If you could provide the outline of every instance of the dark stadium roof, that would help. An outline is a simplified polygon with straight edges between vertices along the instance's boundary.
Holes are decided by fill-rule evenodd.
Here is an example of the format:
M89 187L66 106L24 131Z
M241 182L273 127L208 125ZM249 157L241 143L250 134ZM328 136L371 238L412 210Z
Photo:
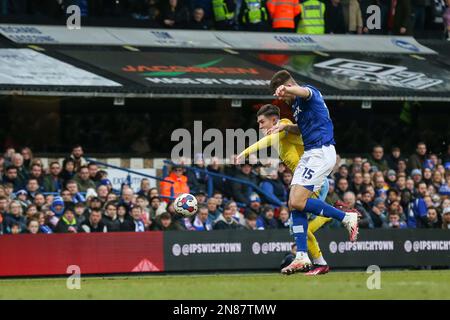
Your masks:
M439 52L445 47L441 55L428 55L424 56L401 54L383 54L302 52L298 54L291 52L255 52L196 49L184 49L182 54L179 49L138 48L135 52L122 47L92 46L64 46L60 45L42 46L43 51L36 51L116 83L122 86L58 85L0 84L0 94L59 96L140 97L236 98L240 99L253 98L264 99L272 97L266 85L273 72L282 68L288 69L300 83L308 83L318 87L327 99L352 100L413 100L450 101L450 67L447 60L450 45L444 46L439 40L439 45L424 44ZM1 39L0 48L29 48Z

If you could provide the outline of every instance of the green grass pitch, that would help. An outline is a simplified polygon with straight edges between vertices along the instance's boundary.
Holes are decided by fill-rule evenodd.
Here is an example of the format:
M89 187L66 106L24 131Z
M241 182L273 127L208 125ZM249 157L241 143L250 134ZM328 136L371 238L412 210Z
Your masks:
M0 279L0 299L181 299L336 299L450 299L450 270L442 271L381 271L381 290L369 290L366 285L367 279L370 275L364 272L332 272L326 275L314 277L307 277L302 274L283 276L276 273L184 275L120 276L108 277L82 277L80 290L67 290L65 278L4 279Z

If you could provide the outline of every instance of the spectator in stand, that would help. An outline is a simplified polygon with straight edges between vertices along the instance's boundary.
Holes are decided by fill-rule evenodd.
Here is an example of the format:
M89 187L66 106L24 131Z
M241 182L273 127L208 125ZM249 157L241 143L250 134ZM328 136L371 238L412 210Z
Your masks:
M26 233L31 234L35 234L40 233L40 227L39 223L37 219L31 219L27 221L26 232Z
M373 228L373 223L371 218L359 201L357 203L356 198L356 197L354 193L350 191L349 191L344 194L343 199L344 202L346 206L350 209L356 209L361 215L358 221L359 228Z
M189 193L190 191L188 184L188 179L183 173L183 169L181 166L175 165L172 169L172 171L167 178L166 176L165 181L160 183L160 191L161 195L167 197L171 197L171 188L173 188L173 196L176 197L183 193ZM172 182L173 184L169 183Z
M215 157L214 156L211 160L210 164L208 165L207 170L212 173L221 174L222 174L222 168L221 168L219 159ZM216 176L212 176L213 183L213 187L214 191L217 191L222 193L226 190L224 188L224 184L221 178Z
M300 17L297 30L297 33L304 34L325 34L325 5L322 1L316 0L305 0L300 3L301 11Z
M14 192L20 190L23 186L22 182L19 179L18 175L18 171L16 167L12 165L11 165L6 168L6 173L3 177L2 182L5 185L9 183L13 184L13 188Z
M438 191L441 196L445 196L450 197L450 172L447 172L445 175L445 180L446 182L439 187Z
M374 204L371 211L370 212L370 216L372 220L374 228L385 228L387 225L387 216L385 201L383 198L376 198L374 202Z
M35 204L39 212L40 211L46 206L46 200L45 196L41 193L37 193L34 198L34 206Z
M340 200L343 200L343 197L346 192L349 191L349 184L347 179L345 178L340 178L337 183L336 192Z
M161 205L163 202L160 197L156 196L150 199L150 207L148 213L149 211L149 218L153 220L158 216L164 212L166 211L166 206L163 206Z
M224 211L214 223L213 228L215 230L230 230L243 229L242 225L237 222L233 217L233 213L232 208L231 208L229 203L226 203L224 207Z
M86 166L88 164L85 158L83 157L84 153L82 146L77 144L73 146L72 151L69 157L70 160L71 158L74 162L74 171L77 172L79 171L82 166Z
M357 196L360 195L364 186L363 181L363 177L361 173L362 172L358 172L353 175L352 182L350 186L350 190L354 192Z
M380 171L380 174L376 176L374 175L375 195L377 197L383 197L385 200L387 197L387 192L389 189L389 187L385 181L383 176Z
M102 213L100 209L94 209L90 212L89 219L80 224L79 228L78 229L79 232L92 233L90 232L95 233L100 232L104 233L108 232L108 228L106 224L102 221Z
M63 184L63 188L64 188L69 180L73 180L76 174L75 167L75 161L72 159L65 159L63 162L63 168L60 175L60 179L62 180Z
M278 228L282 229L291 227L290 226L290 212L288 208L286 207L282 207L279 209L278 224Z
M246 216L252 213L256 214L258 216L262 213L261 200L257 193L252 193L250 196L250 203L247 207L244 215Z
M150 184L150 180L146 178L143 178L142 180L141 178L140 189L136 195L143 196L147 197L149 192L151 188Z
M120 222L118 218L117 211L117 207L115 203L113 202L109 202L107 203L106 203L104 212L102 220L106 226L108 231L111 232L115 232L120 231Z
M144 221L142 218L142 209L138 206L132 206L130 209L130 215L132 219L132 221L133 229L129 231L139 232L143 232L146 230Z
M424 31L425 27L425 23L426 9L427 0L412 0L412 6L411 10L412 14L412 27L415 33L419 33L419 34Z
M96 190L97 196L100 200L104 203L108 201L108 196L109 192L107 187L104 185L99 185Z
M44 177L43 180L43 184L42 184L44 192L60 192L62 189L62 181L60 177L61 170L61 166L60 165L57 161L54 161L50 163L49 168L49 174Z
M23 215L23 210L21 204L17 201L12 201L9 205L9 213L5 214L3 220L4 228L4 232L7 233L12 233L12 229L13 225L17 225L21 231L26 229L26 219Z
M236 25L236 4L234 0L212 0L212 8L214 16L215 26L217 30L235 30L237 26Z
M408 35L412 34L411 21L411 0L397 0L391 2L391 5L389 21L389 26L391 27L392 31L395 35Z
M289 170L285 170L282 174L282 181L285 191L285 192L287 195L289 194L290 186L293 176L291 171Z
M86 200L83 195L79 192L77 182L73 180L69 180L66 185L67 189L70 193L71 197L71 201L75 204L79 202L85 202Z
M337 181L341 178L343 178L349 180L349 173L348 166L344 164L340 166L339 167L338 171L339 172L335 173L335 180Z
M24 147L23 149L22 147L20 154L22 155L23 159L23 164L26 169L29 170L31 169L32 162L33 158L33 154L30 148L28 147Z
M96 185L99 184L100 181L98 173L99 173L99 169L97 164L93 162L90 162L87 166L89 173L89 179L91 179Z
M400 215L397 213L389 213L388 217L388 221L387 228L392 229L402 229L407 228L407 224L403 221L400 220Z
M206 200L207 196L206 192L203 190L201 189L194 193L195 198L196 197L198 205L199 204L206 204Z
M442 218L442 228L446 230L450 230L450 206L443 209Z
M29 173L28 179L35 178L33 179L37 179L39 185L43 187L43 178L44 180L43 170L42 166L36 163L35 163L31 165L30 166L31 169Z
M243 184L233 181L231 184L231 194L234 200L238 202L246 205L250 205L249 195L250 189L248 185ZM240 170L234 177L238 179L247 181L256 185L258 181L252 172L252 166L247 163L240 165Z
M427 206L424 198L427 194L427 185L423 182L418 183L416 198L412 202L411 207L408 212L407 223L409 228L419 228L424 227L427 223Z
M384 158L384 150L382 146L381 145L377 145L373 147L372 151L371 156L369 156L368 160L371 165L377 167L379 171L383 171L384 172L388 170L389 168L387 161Z
M422 181L426 183L428 187L432 182L432 171L428 168L424 168L423 170L423 174Z
M394 170L390 169L387 173L387 184L389 188L395 188L397 179L396 172Z
M233 219L235 219L238 223L242 225L242 226L245 225L245 218L237 204L233 201L229 201L228 204L232 212Z
M213 195L213 198L216 199L217 207L217 208L221 213L223 212L224 200L223 194L220 192L215 191Z
M53 232L52 226L49 221L49 216L45 215L47 214L43 212L41 212L36 215L36 218L39 224L39 233L48 234L54 233Z
M393 148L392 146L391 152L386 158L386 159L389 169L391 169L395 171L398 171L398 161L402 159L401 156L401 151L399 147L395 146Z
M199 231L211 231L212 229L212 222L209 218L209 211L207 206L201 205L203 206L200 206L192 224L192 229L190 230Z
M343 8L340 0L331 0L325 2L326 6L325 13L325 33L330 34L342 34L346 33L346 26L344 18Z
M400 199L399 193L396 189L392 188L388 190L387 195L387 199L385 200L386 204L386 205L390 205L391 203L395 201L399 201Z
M434 207L429 207L427 211L427 222L425 226L423 227L427 228L440 229L442 228L442 221L441 217L438 213L437 209Z
M191 193L194 193L201 190L205 190L207 186L207 177L206 173L198 170L205 170L205 165L204 160L202 154L196 154L194 159L194 163L191 167L195 170L186 170L186 175Z
M94 189L95 191L96 186L95 184L90 178L89 170L87 166L81 166L78 173L74 178L73 180L77 182L79 192L87 192L88 189Z
M172 215L168 212L164 212L156 218L155 222L152 227L152 230L159 231L171 231L182 230L181 226L177 223L172 220Z
M265 6L265 0L242 0L241 5L239 12L239 16L238 20L245 31L269 31L268 19L269 21L268 13Z
M257 225L257 221L258 217L256 214L252 213L250 213L247 217L246 215L244 229L247 230L258 230Z
M32 202L34 201L34 199L35 195L41 191L41 187L40 187L37 179L31 178L33 179L29 179L26 186L26 190L28 194L28 200Z
M278 221L277 220L274 216L274 211L273 207L269 205L265 205L262 210L262 214L258 217L257 224L257 228L258 230L277 229L279 225Z
M278 176L278 172L276 169L272 169L270 170L269 170L268 174L263 180L260 185L261 189L274 198L275 198L282 202L286 203L288 194L287 194L283 184L279 179Z
M426 157L427 148L425 143L420 141L417 145L416 152L410 156L408 163L408 166L410 170L416 169L420 169L421 170L424 168Z
M413 171L412 169L411 175L414 185L416 185L420 182L422 181L422 173L420 169L414 169Z
M14 154L12 158L12 162L13 166L17 169L17 176L19 185L24 186L26 183L29 173L28 169L24 167L23 160L24 162L23 157L21 154L17 153L15 154Z
M268 0L266 5L271 18L272 24L272 29L276 32L295 32L296 24L295 20L301 11L299 0Z
M129 214L129 212L128 214L129 209L128 207L122 204L118 204L117 207L117 219L119 222L119 231L126 232L135 231L135 226L133 220Z
M214 222L220 216L221 212L218 208L218 201L216 198L212 197L213 198L209 198L207 202L208 215L208 219L212 222Z
M55 230L56 233L77 233L78 227L78 223L75 217L75 213L73 209L69 208L64 209L64 213L57 223Z
M108 179L104 177L100 179L99 186L106 186L106 187L108 191L108 192L112 192L112 182ZM101 172L100 170L99 173Z
M169 0L165 6L162 11L162 16L163 26L167 28L186 28L189 22L190 16L188 9L181 3L177 0Z
M358 0L349 0L348 19L348 29L349 33L356 34L361 34L364 24L362 19L362 15L360 5Z
M332 179L328 179L329 183L329 190L325 200L327 203L334 206L335 202L341 199L339 197L338 195L335 191L335 181Z

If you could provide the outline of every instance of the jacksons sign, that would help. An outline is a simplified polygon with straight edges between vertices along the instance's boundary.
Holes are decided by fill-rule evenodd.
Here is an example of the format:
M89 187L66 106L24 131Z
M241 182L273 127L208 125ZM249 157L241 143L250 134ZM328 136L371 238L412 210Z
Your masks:
M63 53L87 63L94 64L98 67L143 85L152 87L159 86L164 87L172 85L190 86L202 88L206 86L218 88L227 87L241 88L242 86L267 89L273 71L257 65L238 57L223 53L218 54L186 53L182 55L170 52L104 52L100 55L91 51L63 51Z

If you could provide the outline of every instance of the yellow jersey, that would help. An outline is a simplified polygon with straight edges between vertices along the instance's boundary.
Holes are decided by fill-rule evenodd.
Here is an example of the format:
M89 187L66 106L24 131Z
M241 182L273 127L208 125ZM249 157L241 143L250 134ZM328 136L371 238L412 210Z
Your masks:
M293 133L285 131L279 132L275 134L268 135L263 138L243 151L241 152L240 156L244 156L247 157L251 154L257 152L257 151L274 145L278 142L278 152L280 158L292 172L294 172L304 152L304 147L302 137ZM290 125L294 123L288 119L281 119L278 124L286 124Z

